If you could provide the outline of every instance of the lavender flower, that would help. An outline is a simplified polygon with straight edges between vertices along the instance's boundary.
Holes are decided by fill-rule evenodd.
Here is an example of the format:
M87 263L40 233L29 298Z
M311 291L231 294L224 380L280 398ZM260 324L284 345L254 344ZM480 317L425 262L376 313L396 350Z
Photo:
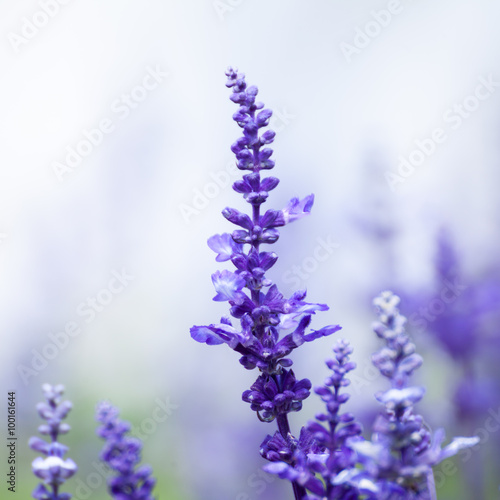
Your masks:
M324 452L324 448L319 445L309 431L303 426L298 440L293 437L290 432L285 439L278 431L272 437L268 435L261 445L260 453L263 457L272 462L262 467L266 472L277 475L282 479L290 481L294 487L296 498L315 500L317 496L306 496L306 489L320 496L324 490L321 480L316 477L316 473L321 472L324 467L325 460L327 456Z
M432 499L436 498L433 480L432 467L441 461L457 453L461 449L478 444L479 438L456 437L446 448L440 448L444 438L444 432L441 428L432 435L422 416L415 412L414 405L421 400L425 392L424 388L409 385L409 378L422 363L421 357L415 353L415 347L405 331L406 318L398 312L399 297L389 292L384 292L373 301L378 311L379 319L373 326L375 333L385 341L385 346L372 356L372 361L382 375L389 379L391 388L376 395L377 400L384 405L384 410L374 424L374 434L371 441L349 440L349 446L357 452L360 462L365 466L362 472L355 469L345 472L336 480L359 486L359 481L371 477L378 489L377 498L405 499L414 498Z
M330 326L307 332L313 313L329 309L326 305L305 302L305 291L298 291L287 300L266 276L266 272L277 262L276 253L261 250L261 245L275 243L279 237L278 228L303 217L310 213L314 198L312 194L303 199L293 198L283 210L268 209L263 215L260 207L280 181L275 177L261 177L261 172L274 168L273 151L268 145L274 141L275 133L271 130L262 131L269 123L273 112L255 99L259 90L254 86L247 86L244 75L230 68L227 72L227 87L232 88L231 100L240 106L233 118L243 130L243 134L231 147L240 170L249 172L233 184L233 189L242 195L251 206L251 216L232 208L225 208L222 213L227 220L240 228L230 234L214 235L208 241L209 247L217 253L216 261L231 261L236 271L218 271L211 276L216 292L215 301L229 301L231 316L239 321L240 326L234 326L229 318L222 317L220 323L191 327L191 337L197 341L212 345L225 343L241 355L240 362L246 369L259 368L261 374L250 390L243 393L243 398L263 421L277 420L279 431L283 440L288 440L290 431L287 416L289 412L300 410L303 400L308 397L311 385L309 379L297 380L290 368L292 361L288 357L293 350L305 343L336 332L340 326Z
M315 421L302 428L298 440L290 431L288 413L302 409L302 403L310 394L311 384L308 379L296 379L289 356L293 350L305 343L338 331L341 327L332 325L316 330L309 329L313 313L329 309L325 304L305 302L306 291L297 291L286 299L265 273L275 265L278 257L274 252L262 251L261 245L275 243L279 237L278 228L310 214L314 199L313 194L303 199L293 198L284 209L261 212L261 206L280 181L274 177L261 178L261 173L274 167L271 145L276 134L270 130L262 131L269 123L272 112L256 99L258 88L246 84L244 75L229 68L227 86L232 89L231 100L240 106L233 117L244 133L231 147L240 170L248 172L232 186L251 206L250 216L233 208L224 208L222 215L239 228L232 232L214 235L207 242L216 255L216 262L231 261L236 270L216 271L212 276L216 301L227 301L236 324L228 317L222 317L219 323L191 327L192 339L210 345L226 344L241 355L240 362L248 371L258 367L260 373L255 382L242 396L262 422L277 421L278 430L264 439L259 452L268 461L265 470L291 482L296 500L362 499L366 500L435 499L432 466L462 449L475 445L479 438L456 438L443 449L444 432L440 429L432 435L423 418L413 410L425 393L425 388L410 385L411 374L423 363L405 331L405 319L397 309L399 298L390 292L384 292L375 301L380 320L373 326L376 333L386 345L373 355L373 363L390 382L391 388L375 396L385 409L375 423L371 442L361 437L361 426L351 413L341 412L341 407L350 397L340 390L350 383L346 375L356 367L349 359L352 350L347 342L339 341L334 348L335 358L326 363L332 372L323 385L315 390L326 405L326 411L317 415ZM449 270L445 263L441 263L443 269Z
M317 387L315 391L326 405L326 412L316 415L317 422L310 422L307 427L317 442L323 446L329 452L323 468L319 471L324 480L325 487L322 496L328 498L357 498L360 489L351 485L343 484L338 485L334 483L335 477L344 470L353 467L356 462L355 455L346 444L347 439L359 438L363 429L351 412L340 413L341 408L350 398L349 393L341 393L341 388L349 386L350 382L346 375L356 368L356 364L348 359L353 350L346 340L339 340L334 347L335 358L325 362L332 373L326 379L323 386ZM362 490L368 489L362 485Z
M62 421L68 414L73 405L68 401L61 401L64 389L62 385L53 386L45 383L42 387L46 401L37 405L37 410L41 418L48 422L38 427L40 434L50 436L50 443L38 437L31 437L29 441L30 448L43 454L47 458L37 457L32 463L33 474L44 481L33 490L32 496L38 500L69 500L72 494L62 493L58 490L62 484L76 473L78 467L73 460L63 458L68 448L57 441L60 434L65 434L70 430L70 426Z
M153 470L147 465L137 467L141 459L140 455L142 444L139 439L125 436L130 430L130 423L118 419L119 411L107 402L101 402L96 409L96 420L101 423L96 432L102 438L106 441L100 457L110 468L116 472L115 476L108 479L108 490L113 499L120 500L153 500L152 491L156 481L151 475Z
M431 331L461 370L464 376L457 383L454 398L457 417L461 423L471 427L478 424L487 410L496 404L499 390L495 366L488 366L487 360L490 355L495 364L499 353L498 316L500 305L500 278L498 269L490 268L486 276L479 278L467 277L465 286L458 278L460 274L460 262L449 231L443 228L438 235L438 248L435 262L436 280L440 288L445 283L446 297L446 305L441 314L435 316L429 325ZM484 361L479 368L474 361L480 353Z
M373 484L366 481L358 487L348 483L335 484L334 479L343 471L356 465L356 454L345 444L348 438L360 437L361 427L352 414L340 412L341 406L349 400L349 394L339 392L350 383L346 376L356 365L348 359L353 350L345 340L338 340L334 348L335 358L325 362L332 373L325 381L323 386L317 387L315 391L326 405L326 412L316 415L317 421L309 423L301 432L300 438L297 442L289 438L287 442L277 434L273 437L268 436L262 445L261 454L274 463L264 466L264 470L290 481L296 481L312 493L306 497L310 500L335 499L356 499L362 494L370 494L374 488ZM316 476L321 476L322 481Z
M471 286L462 282L459 259L449 231L443 228L438 234L437 243L437 252L435 260L436 290L431 293L430 304L436 292L445 299L445 306L439 314L433 314L429 311L426 311L425 319L429 321L428 325L440 343L453 359L459 360L462 364L468 364L477 355L481 340L479 333L482 316L490 310L494 310L498 303L488 304L487 296L482 293L479 286Z

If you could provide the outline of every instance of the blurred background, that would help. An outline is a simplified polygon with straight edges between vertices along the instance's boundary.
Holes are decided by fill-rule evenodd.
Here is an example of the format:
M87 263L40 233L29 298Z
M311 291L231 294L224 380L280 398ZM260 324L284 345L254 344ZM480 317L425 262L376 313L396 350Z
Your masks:
M246 73L248 82L259 86L261 100L274 111L276 175L282 180L267 205L280 210L292 196L316 195L312 215L284 229L274 249L281 257L269 276L286 295L305 286L311 301L329 304L330 310L314 317L313 328L339 323L354 348L358 369L353 377L351 405L368 427L379 409L372 393L386 386L370 366L370 354L380 346L371 330L373 296L390 287L402 296L401 310L409 319L409 329L425 362L416 379L429 388L419 409L433 428L444 427L448 436L478 434L483 439L470 456L460 455L435 471L439 499L498 498L498 467L500 451L499 335L500 271L499 256L500 62L499 3L488 0L359 1L169 0L120 1L4 0L0 5L1 108L0 241L2 344L0 368L5 392L16 390L18 410L18 497L28 498L37 481L29 467L36 454L25 445L41 421L35 410L43 382L63 383L74 408L67 419L73 430L62 439L81 470L65 487L79 500L108 498L97 458L102 444L95 435L94 406L108 398L144 440L143 459L155 469L158 498L254 500L291 497L289 485L260 472L259 444L275 425L260 423L240 396L255 380L256 372L246 372L228 347L194 343L189 334L191 325L217 322L227 305L213 302L212 272L225 266L217 263L205 240L232 227L219 213L225 207L247 208L230 186L238 177L229 147L241 132L231 118L236 109L224 84L226 67L231 64ZM295 355L295 373L319 385L334 341L328 337L305 346ZM313 395L291 422L295 432L321 408Z

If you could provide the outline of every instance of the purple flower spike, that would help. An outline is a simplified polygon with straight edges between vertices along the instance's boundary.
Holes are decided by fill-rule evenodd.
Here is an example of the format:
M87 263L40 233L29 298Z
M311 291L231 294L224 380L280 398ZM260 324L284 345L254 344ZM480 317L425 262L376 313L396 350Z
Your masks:
M108 479L108 491L111 497L117 500L154 500L152 493L156 481L152 476L152 470L148 465L138 466L141 459L140 455L142 447L140 440L126 436L130 429L130 424L119 419L119 411L107 402L102 402L96 407L96 420L101 424L97 429L97 435L106 441L101 453L100 457L116 474Z
M231 316L239 321L239 326L231 325L228 319L208 326L193 326L190 331L193 339L210 345L226 344L240 354L240 363L248 370L258 368L260 372L256 382L242 395L260 419L267 422L276 420L281 437L286 441L291 437L287 414L301 409L303 400L308 397L311 384L307 378L297 381L290 367L293 363L288 357L293 350L308 342L333 334L341 327L331 325L315 330L309 328L312 314L329 309L326 305L305 302L305 291L296 292L286 299L265 273L278 261L275 253L261 250L262 245L275 243L279 237L278 228L309 214L315 197L310 195L301 200L293 198L284 210L262 209L262 205L268 200L269 193L279 185L279 179L273 176L264 177L262 172L274 168L273 151L269 146L275 139L275 132L267 129L273 112L256 99L258 88L247 84L243 74L229 67L226 86L232 90L231 100L240 106L232 118L242 130L242 134L230 147L235 156L237 167L244 172L242 179L234 182L233 187L251 206L250 215L233 208L225 208L222 213L226 220L238 227L230 234L215 235L208 240L209 247L217 253L216 261L231 261L236 271L217 271L211 276L216 292L215 301L228 301ZM307 481L298 476L292 480L296 499L303 498ZM311 486L321 482L311 479ZM301 463L308 462L301 454Z
M377 498L391 498L404 500L408 498L436 498L432 467L444 459L456 453L461 449L473 446L478 442L478 438L457 438L443 450L440 445L444 439L444 431L438 430L432 435L422 416L415 412L414 405L421 400L425 392L424 388L409 385L409 379L413 372L422 364L422 359L415 352L415 347L406 333L404 327L406 320L398 311L399 298L391 292L384 292L373 301L380 320L374 324L374 332L385 341L385 346L372 356L372 360L383 376L389 379L392 387L386 391L376 395L377 400L384 405L384 410L375 421L372 442L350 439L347 444L357 453L359 461L363 464L364 469L352 469L342 480L350 484L358 484L369 476L376 485L379 492Z
M276 253L261 251L261 245L274 243L279 237L278 228L309 213L315 196L310 195L301 200L294 198L284 210L269 209L261 215L261 205L267 200L269 192L277 186L280 181L275 177L261 177L261 171L272 168L275 164L270 159L273 151L267 146L274 141L275 133L270 130L264 130L268 125L273 112L255 100L259 90L253 86L247 86L244 75L230 68L226 73L228 79L226 85L234 91L230 99L240 106L233 118L243 131L243 135L230 147L236 156L238 168L249 171L233 185L234 190L242 195L252 207L251 216L232 208L225 208L222 213L227 220L239 227L230 234L215 235L208 239L209 247L217 253L216 261L221 262L232 260L237 272L217 271L211 276L216 292L214 301L229 301L231 315L240 321L241 327L218 324L191 327L192 339L211 345L226 343L242 355L240 362L248 369L259 368L263 373L273 377L280 376L284 368L292 364L291 360L285 358L291 351L304 343L332 334L338 330L340 326L329 326L316 330L306 331L312 313L329 309L326 305L304 302L305 292L296 292L287 301L265 274L277 261ZM286 330L294 330L293 333L281 333Z
M51 441L47 442L37 437L30 438L29 445L33 450L43 454L46 458L38 457L32 462L32 469L34 474L44 482L38 485L31 495L37 500L69 500L72 496L68 493L60 493L60 486L77 472L77 466L73 460L63 458L68 448L57 441L60 434L66 434L70 428L68 424L61 422L68 414L72 407L70 401L61 401L65 386L59 385L53 386L45 383L42 387L46 402L37 404L37 409L40 415L48 423L39 427L39 433L50 436Z
M384 292L373 301L379 316L372 329L384 345L372 356L372 363L390 383L390 387L374 396L383 408L373 427L372 440L363 439L361 426L353 414L343 409L350 396L344 390L350 383L348 375L356 366L350 359L352 350L348 342L341 340L334 346L334 357L326 362L330 372L323 385L315 388L326 408L302 429L298 440L291 431L287 415L301 410L303 403L310 395L311 383L307 378L297 379L292 369L291 353L304 344L337 332L341 326L330 325L317 329L309 327L316 312L329 310L326 304L305 301L306 292L299 289L286 298L266 274L277 262L277 254L263 250L263 246L278 241L280 228L309 214L314 202L314 195L292 199L284 209L262 208L280 181L274 176L262 177L265 171L274 168L273 151L269 146L275 139L275 132L267 129L273 113L257 100L258 88L247 85L244 75L229 67L226 86L232 90L231 100L239 106L233 117L243 133L231 146L238 168L243 171L241 179L234 182L233 188L251 207L248 214L233 208L225 208L222 214L228 222L237 226L232 232L213 236L208 241L209 247L217 254L216 261L233 263L235 271L217 271L211 276L216 292L215 301L228 301L230 314L236 321L223 317L220 322L206 326L193 326L190 331L193 340L210 345L226 344L240 355L240 364L248 370L259 369L257 380L241 395L262 422L276 422L277 430L265 438L260 448L261 456L269 462L263 470L291 482L295 500L436 500L432 466L462 450L477 444L478 438L459 437L443 448L444 433L441 429L433 433L415 407L425 395L425 387L410 385L411 376L424 363L405 330L406 318L398 312L399 298L390 292ZM442 273L449 273L454 266L448 255L438 265ZM476 386L461 390L461 399L469 399L469 391L477 392ZM483 388L485 395L492 390Z
M354 483L342 482L337 484L334 480L341 472L356 467L356 453L345 443L349 439L360 439L362 428L351 413L341 413L342 405L348 401L349 395L341 390L350 384L347 373L355 369L355 364L348 359L353 350L345 340L338 340L333 350L335 357L326 363L332 373L326 378L323 386L315 388L315 392L320 396L326 407L326 411L317 415L315 421L308 424L301 434L301 439L295 444L268 437L261 451L264 457L276 463L263 467L267 472L276 474L280 477L291 481L295 479L312 493L307 499L358 499L362 491ZM322 481L318 480L317 475L321 475Z

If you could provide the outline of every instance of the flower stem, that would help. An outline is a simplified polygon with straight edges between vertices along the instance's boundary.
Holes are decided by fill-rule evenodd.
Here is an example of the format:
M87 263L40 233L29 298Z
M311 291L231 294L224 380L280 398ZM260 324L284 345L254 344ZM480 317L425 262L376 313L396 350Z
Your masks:
M287 414L279 414L277 417L277 422L279 431L283 438L287 439L288 434L290 434L290 428L287 416ZM295 500L302 500L306 494L305 488L296 482L292 482L293 491Z
M305 488L295 482L292 482L293 492L294 492L295 500L299 500L303 499L306 493Z
M278 414L277 419L278 429L283 438L286 440L290 431L290 429L288 421L287 414Z

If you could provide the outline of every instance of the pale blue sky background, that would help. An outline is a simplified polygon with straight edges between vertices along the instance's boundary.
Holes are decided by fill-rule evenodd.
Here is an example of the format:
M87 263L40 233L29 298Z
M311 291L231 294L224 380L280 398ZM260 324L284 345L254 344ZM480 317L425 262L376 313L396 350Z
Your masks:
M259 86L261 99L276 112L275 175L283 179L268 204L279 209L293 196L317 195L312 216L284 229L276 249L281 257L271 277L289 294L292 266L313 266L301 285L307 286L311 300L329 303L333 309L315 319L315 327L338 322L355 345L359 363L366 365L372 348L370 295L394 280L420 286L430 279L435 232L442 223L451 226L470 272L480 272L498 252L498 191L500 83L499 4L490 0L468 1L274 1L69 1L44 16L40 2L4 0L0 7L0 134L2 138L0 177L0 286L2 327L2 376L23 395L27 410L38 398L40 382L62 382L92 401L111 396L122 408L149 408L156 397L167 395L183 409L177 421L196 422L200 413L209 422L255 422L240 396L256 375L243 370L230 350L197 345L189 338L189 326L216 321L226 306L214 303L210 274L219 267L205 243L210 235L230 229L219 213L226 205L245 207L227 185L235 179L229 147L240 131L230 118L235 109L225 85L224 69L232 64L246 73L248 81ZM62 330L73 320L83 329L25 387L16 370L18 364L30 365L34 353L50 343L49 334ZM392 191L383 173L397 171L400 155L407 159L420 141L428 138L439 128L446 137L414 172ZM77 307L106 288L114 271L124 271L134 278L87 324ZM108 131L73 170L56 176L54 166L104 121ZM296 369L319 382L332 341L326 340L304 348ZM391 247L369 237L362 223L387 225L399 229ZM365 31L378 34L348 60L342 51ZM322 241L334 242L329 257L315 266L308 260ZM383 28L372 23L390 6L400 5ZM456 104L475 109L458 125ZM179 436L174 429L165 432L176 448ZM471 98L480 84L481 101ZM200 191L212 197L200 202ZM197 210L187 217L186 205Z

